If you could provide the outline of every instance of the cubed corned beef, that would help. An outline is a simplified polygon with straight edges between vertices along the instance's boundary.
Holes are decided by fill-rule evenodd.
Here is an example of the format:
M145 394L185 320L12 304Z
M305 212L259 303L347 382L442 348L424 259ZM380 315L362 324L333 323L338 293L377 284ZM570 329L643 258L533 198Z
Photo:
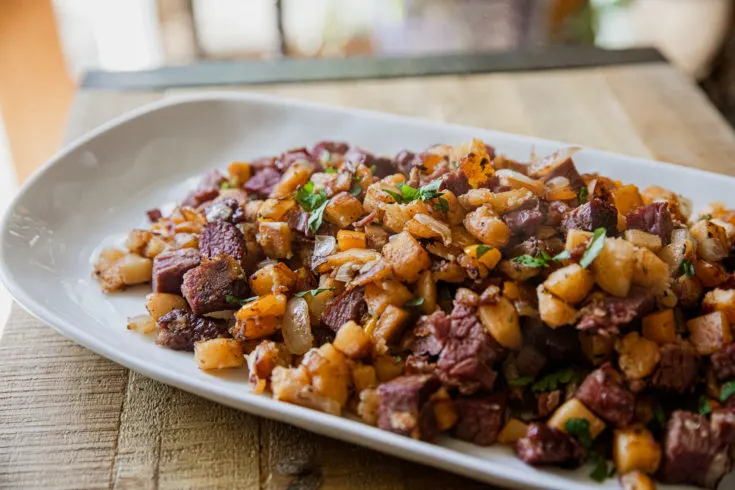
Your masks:
M374 167L373 176L381 178L397 173L399 171L393 160L383 157L378 157L371 153L363 150L357 147L351 147L345 154L345 158L348 162L352 162L355 166L362 164L369 168Z
M469 191L470 187L468 179L465 173L461 169L457 169L448 172L442 177L442 181L440 186L440 190L447 190L458 196L465 194Z
M174 350L193 350L194 342L204 340L208 340L220 337L229 337L227 330L228 326L226 320L219 320L203 317L197 317L192 314L182 310L176 309L160 317L158 321L159 330L156 343Z
M327 141L321 141L314 144L308 152L315 158L319 158L323 152L327 152L331 154L338 154L342 155L346 153L349 149L349 145L343 142Z
M539 394L537 401L537 413L540 418L544 419L551 415L561 403L562 395L562 390L556 390Z
M520 376L536 376L542 371L547 361L546 357L537 347L527 344L522 346L516 357L516 365Z
M218 170L213 170L204 175L196 189L189 194L182 204L185 206L193 207L197 207L206 202L213 200L219 195L220 187L226 180Z
M712 354L710 358L715 373L718 379L722 381L727 381L735 379L735 343L729 343L724 346L718 351Z
M210 203L205 206L204 210L206 218L208 222L221 221L226 221L232 223L239 223L245 221L245 216L244 211L239 202L234 197L225 197L221 195Z
M193 312L197 316L219 310L233 309L233 305L227 301L227 296L241 297L246 291L241 275L242 271L238 263L229 256L225 255L203 263L188 271L184 276L182 292Z
M354 321L360 323L362 316L367 313L367 305L364 299L364 287L356 287L342 293L329 303L322 315L321 322L336 333L343 325L349 321Z
M515 445L515 449L519 458L525 462L534 466L547 465L558 465L569 468L575 468L581 465L586 457L586 451L575 439L563 432L550 427L543 423L533 423L528 426L526 436L518 440Z
M407 150L403 150L398 153L394 159L394 165L395 169L394 173L400 172L407 176L409 173L415 158L416 154ZM386 176L391 174L387 174Z
M281 154L275 161L275 167L282 172L284 172L295 163L298 161L304 161L312 163L316 163L317 161L316 156L312 156L306 148L303 147L299 148L295 148Z
M423 440L433 440L439 432L432 403L428 400L441 386L439 381L434 375L412 375L410 376L401 376L379 386L378 391L379 398L378 425L381 429Z
M458 417L457 422L453 429L452 433L456 438L474 443L481 446L488 446L494 444L505 421L506 401L505 395L499 393L484 396L460 397L455 401Z
M243 259L247 252L244 236L236 226L226 221L215 221L206 224L200 236L199 247L203 258L210 259L225 255L231 257L239 262Z
M665 391L682 394L693 390L696 383L698 374L697 357L693 347L687 342L672 344L666 344L660 348L661 359L656 370L653 375L651 385L656 388Z
M717 408L713 410L710 416L710 428L713 441L718 448L723 448L728 445L735 445L735 408L725 407L723 408Z
M160 293L181 294L181 287L183 280L184 274L200 264L200 254L198 250L190 248L175 250L170 250L159 253L153 260L152 283L152 288L154 292Z
M273 190L275 186L279 183L282 176L278 170L272 167L265 167L258 171L247 181L243 187L244 189L259 199L264 199L268 197Z
M610 364L606 364L589 374L577 391L575 397L596 414L616 427L625 427L632 422L635 412L635 396L625 387L622 375L613 368Z
M435 374L436 370L436 364L429 361L428 355L417 355L411 354L406 357L404 368L404 373L407 375L422 374Z
M571 187L576 190L580 188L585 184L571 158L567 158L566 160L555 165L542 179L545 183L557 177L565 177L569 182Z
M674 227L672 216L669 210L667 202L654 202L637 208L626 215L627 228L641 230L660 237L664 245L668 244L671 240L671 235Z
M160 209L156 208L149 210L146 213L148 218L151 223L155 223L161 219L162 217L162 213Z
M425 355L434 356L439 355L445 344L450 328L451 322L449 316L442 311L437 311L429 315L424 315L419 318L413 330L409 332L404 340L403 345L404 349L412 351L416 355Z
M475 308L456 302L451 315L450 332L437 364L439 377L446 385L457 387L461 394L472 394L481 389L492 389L498 373L493 369L493 364L502 359L505 353L504 349L487 333L477 317Z
M532 346L539 350L546 358L546 368L550 364L567 366L572 363L583 358L578 332L572 326L553 329L546 326L538 319L529 317L521 317L524 340L524 344Z
M509 228L513 234L523 237L528 237L533 235L544 222L546 218L546 214L544 208L538 199L532 199L522 206L521 208L502 215L502 219Z
M595 198L590 201L567 212L563 217L561 223L561 227L567 232L572 229L588 231L593 231L599 228L605 228L607 231L607 236L612 236L617 235L617 223L618 215L617 210L614 205L600 199Z
M577 325L578 330L589 330L602 335L615 335L619 334L619 328L652 311L655 305L654 296L650 290L642 287L634 286L630 291L627 297L622 298L602 293L594 294L586 305L580 309L580 319Z

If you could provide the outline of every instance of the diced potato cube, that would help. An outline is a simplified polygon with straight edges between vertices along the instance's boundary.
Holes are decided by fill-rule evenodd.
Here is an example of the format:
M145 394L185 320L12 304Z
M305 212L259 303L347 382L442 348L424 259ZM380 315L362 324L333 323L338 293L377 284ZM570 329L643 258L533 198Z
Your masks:
M283 222L261 222L258 224L257 241L262 247L264 252L268 257L277 259L290 258L293 254L291 248L291 239L292 233L287 223Z
M287 297L283 294L268 294L255 300L245 304L237 311L236 316L239 319L243 319L262 316L282 316L285 312L287 301Z
M497 248L486 245L478 245L477 244L464 247L464 253L471 257L489 269L493 269L500 261L502 257L502 253Z
M186 300L182 297L178 295L166 293L151 293L146 296L146 309L156 321L162 316L176 309L186 310L188 307Z
M456 406L446 389L442 387L431 396L430 399L434 405L433 409L438 429L441 431L447 430L453 427L456 423L458 419L458 414Z
M566 423L572 419L583 419L588 421L589 425L590 438L595 439L605 428L605 423L587 408L582 402L575 398L571 398L558 408L549 419L547 423L548 426L566 433Z
M154 258L166 249L167 245L166 241L158 235L153 235L146 245L145 249L142 254L146 257L153 259Z
M430 267L431 263L430 257L416 239L407 232L401 232L385 245L382 252L385 260L393 269L396 277L406 282L412 283L418 280L422 272Z
M595 280L592 273L578 264L571 264L553 272L549 275L544 283L544 288L562 300L572 305L575 305L584 299L590 291L594 285Z
M579 335L580 343L584 354L590 361L593 365L598 366L609 360L614 350L615 344L615 337L595 334L580 330Z
M594 233L586 231L573 229L568 231L565 244L565 250L570 251L574 249L579 246L586 246L592 237Z
M521 298L521 290L516 282L512 281L505 281L503 284L503 295L512 301L517 300Z
M379 317L388 305L393 305L401 308L407 301L413 299L413 295L409 289L402 283L394 280L382 280L384 281L375 282L368 284L365 289L364 297L368 307L368 311L372 316Z
M376 327L373 337L378 343L382 342L386 345L398 340L410 318L410 313L403 309L392 305L388 305L380 316L378 321Z
M278 344L272 341L266 340L259 342L247 356L247 362L249 373L249 380L256 393L262 393L265 389L274 369L278 366L288 367L291 363L291 355L283 344Z
M638 189L635 185L629 184L617 188L612 191L613 199L615 206L620 214L626 216L631 211L644 204Z
M642 333L645 338L660 344L671 343L675 342L677 338L676 333L676 322L673 309L666 309L645 316L642 320Z
M361 217L364 212L362 204L357 198L346 192L342 192L331 198L324 211L324 218L329 222L336 225L341 228L346 228Z
M729 275L721 263L711 263L704 260L699 260L694 263L695 273L697 277L705 288L714 288L722 284L728 279Z
M420 311L425 314L430 314L436 310L437 306L437 296L438 296L436 283L432 276L431 270L426 270L421 275L417 283L416 294L417 297L423 299L422 303L419 307Z
M143 334L147 334L153 332L156 328L156 323L154 318L150 315L137 315L133 317L128 318L127 329L138 332Z
M662 242L660 237L644 231L636 229L630 229L625 231L624 236L627 241L638 247L646 248L656 253L662 249Z
M526 436L528 425L520 420L515 418L510 418L498 435L498 442L511 445L520 439Z
M656 484L651 478L642 472L636 471L620 476L620 480L621 490L656 490Z
M318 348L312 349L305 354L302 364L306 367L311 379L311 383L316 393L336 401L343 408L348 400L351 377L344 355L331 344L327 343Z
M278 198L269 198L262 202L257 212L258 221L283 221L289 211L296 206L296 202L294 199L286 198L276 199Z
M337 234L337 241L339 249L342 251L354 248L364 249L367 248L366 236L363 232L347 230L340 230Z
M104 292L112 292L123 288L124 284L115 263L126 255L123 250L109 248L102 251L99 256L94 268L94 272L100 281Z
M675 229L672 233L672 242L662 248L658 255L669 267L672 274L676 272L684 259L694 263L696 262L697 254L697 243L689 229Z
M633 283L650 289L656 292L660 292L669 287L670 277L670 271L669 266L649 249L645 248L637 248L635 251L635 264L633 272Z
M661 448L654 438L651 432L642 426L636 426L623 429L617 429L614 431L613 454L613 459L616 469L619 474L626 474L635 471L639 471L650 474L654 474L658 469L661 458Z
M360 392L359 401L357 411L358 415L367 423L371 425L377 425L380 399L376 388L371 388L370 389L366 389Z
M576 322L578 315L578 311L563 301L555 297L550 293L544 289L543 285L539 285L537 290L539 315L542 321L551 328L555 328Z
M340 327L333 342L334 347L340 351L349 358L356 359L368 356L372 350L372 342L370 338L363 329L362 327L353 321L349 321Z
M716 262L721 260L729 255L730 245L725 228L709 220L700 220L690 227L690 231L693 237L697 240L698 246L698 254L704 259L711 262Z
M640 379L652 374L661 357L659 347L655 342L639 336L638 332L631 332L621 339L618 344L617 348L619 355L618 363L620 368L628 379Z
M342 405L336 401L315 391L310 384L310 376L306 367L302 365L296 368L288 368L281 366L276 366L273 370L271 378L271 383L273 395L276 400L288 402L318 410L335 415L341 415L342 409Z
M679 220L684 222L688 221L688 213L685 213L682 207L679 196L673 192L658 186L650 186L642 191L641 196L644 204L649 204L658 201L664 201L668 203L671 211Z
M453 150L453 155L457 160L459 166L468 178L468 182L472 188L476 188L488 182L490 178L494 175L494 170L491 163L490 158L483 142L475 138L472 141L455 146Z
M271 293L286 293L294 287L298 278L296 274L284 263L279 262L274 264L269 264L263 267L250 276L249 281L250 288L255 295L260 296L264 296Z
M245 162L233 162L228 165L228 174L229 180L235 187L240 187L244 184L250 179L251 175L251 167L249 163Z
M375 367L371 365L368 365L357 362L352 365L351 369L353 384L357 393L370 388L374 388L378 386L378 382Z
M240 367L244 365L244 355L242 343L238 340L225 338L217 338L209 340L196 342L194 345L194 357L200 369L204 370L208 370Z
M400 356L394 356L381 354L376 356L374 359L374 364L378 380L382 383L387 382L403 374L405 367L405 360Z
M513 281L522 282L526 281L533 277L537 276L540 272L540 268L526 266L513 260L501 260L497 267L498 270L507 276Z
M460 203L458 198L453 192L446 190L442 192L442 197L447 203L449 210L446 212L439 212L434 210L432 214L436 217L446 221L450 226L461 225L466 214L465 210Z
M701 355L710 355L719 350L725 345L732 342L733 339L730 324L724 312L720 311L715 311L692 319L687 322L687 327L690 333L689 339L694 346L697 352Z
M519 318L515 308L511 301L504 297L500 297L496 304L488 305L481 305L477 311L480 320L487 332L502 346L512 350L519 350L522 344L522 335L519 323Z
M129 254L119 259L114 265L118 270L122 282L126 285L135 285L150 282L152 278L152 268L153 264L151 259L133 254Z
M718 288L707 292L704 297L702 303L702 309L706 312L720 311L724 313L730 323L735 323L735 290L727 290Z
M623 297L627 296L631 286L636 262L636 248L630 243L621 239L612 239L606 238L604 247L598 256L592 263L591 267L597 283L602 289L611 294L616 296Z
M174 236L174 240L175 248L179 249L190 248L199 248L199 235L194 233L176 233Z
M130 231L126 240L126 246L131 253L142 255L144 254L144 250L153 235L150 230L134 229Z
M490 206L485 205L467 214L463 222L466 229L470 234L486 245L490 245L494 247L501 248L507 244L510 238L511 233L509 228L498 216Z
M304 161L297 161L290 166L284 173L280 181L275 187L272 193L273 197L286 197L308 182L314 167L310 162Z
M231 331L236 338L246 340L258 339L271 336L281 327L281 318L274 316L255 316L251 317L237 318L236 325Z
M344 283L338 282L326 275L322 275L319 279L320 279L318 287L325 290L316 295L307 294L304 298L307 302L312 321L312 325L318 322L328 303L341 292L340 290L344 285ZM336 288L334 291L327 289L332 287Z

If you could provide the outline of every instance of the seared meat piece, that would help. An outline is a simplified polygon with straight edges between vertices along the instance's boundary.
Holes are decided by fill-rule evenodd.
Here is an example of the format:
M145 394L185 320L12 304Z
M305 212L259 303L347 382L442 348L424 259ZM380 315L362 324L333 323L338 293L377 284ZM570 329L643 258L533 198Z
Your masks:
M522 323L524 339L524 345L533 346L545 356L547 368L549 364L568 366L571 363L584 358L579 340L578 333L573 327L561 327L554 329L547 327L538 319L529 317L522 317Z
M652 378L652 386L665 391L682 394L686 392L691 392L696 384L698 372L696 352L689 342L683 342L681 343L664 345L660 350L661 360Z
M407 356L404 369L406 375L425 374L430 374L434 375L436 371L436 364L428 361L428 356L419 356L411 354Z
M543 423L531 423L528 428L526 436L516 441L515 450L521 460L532 465L558 465L569 468L575 468L581 465L586 457L586 451L574 438L561 431L552 428Z
M379 386L378 390L379 400L378 425L381 429L423 440L433 440L439 432L434 412L433 405L428 399L439 389L441 385L438 379L431 375L413 375L411 376L401 376Z
M156 208L153 209L149 210L146 213L146 214L148 218L151 223L155 223L161 219L162 218L162 214L160 209Z
M727 381L735 379L735 343L729 343L724 346L718 351L712 354L710 358L713 368L718 379L722 381Z
M438 355L444 347L451 325L450 317L442 311L437 311L429 315L424 315L419 318L413 330L406 335L403 342L403 349L412 351L415 355L425 355L434 356Z
M569 182L571 187L575 190L581 188L584 184L584 182L577 170L571 158L568 158L562 162L555 165L551 170L546 173L542 179L545 183L557 177L565 177Z
M226 221L215 221L206 224L200 236L199 246L201 254L204 259L212 259L223 255L227 255L240 262L247 253L246 244L243 235L236 226Z
M162 293L181 294L181 287L185 273L200 264L200 254L198 250L193 248L184 248L184 249L164 251L160 253L155 257L153 262L152 283L152 288L154 292Z
M282 176L278 170L272 167L265 167L261 170L256 172L245 184L243 188L258 199L264 199L268 197L273 190L275 186L279 183Z
M459 196L468 192L470 188L467 176L465 174L461 169L458 169L447 172L444 176L439 190L448 190L455 194L455 196Z
M174 350L184 350L193 351L194 342L222 337L229 337L227 331L228 325L226 321L197 316L182 310L176 309L160 317L158 321L159 330L156 343Z
M457 422L453 429L454 437L482 446L488 446L494 444L505 421L506 401L505 395L498 393L484 396L462 397L457 399L455 405L457 409L458 417Z
M668 244L671 240L671 235L674 227L672 216L669 210L667 202L653 202L653 203L639 207L628 213L626 220L628 229L636 229L644 231L660 237L664 245Z
M304 161L316 164L318 155L312 155L305 147L292 149L280 155L275 161L275 167L282 172L284 172L295 163L298 161Z
M355 167L360 164L362 164L369 168L375 165L375 171L372 175L382 179L387 176L392 175L401 171L394 163L394 161L390 159L382 157L377 157L371 153L356 147L352 147L345 153L345 158L349 161L354 162Z
M232 223L242 223L246 218L243 209L238 201L232 197L225 197L221 195L210 203L205 206L204 210L207 221L211 222L220 220Z
M182 205L195 208L206 202L210 201L218 197L221 186L226 180L217 169L209 172L204 176L195 190L191 192L183 202Z
M577 391L575 395L582 403L606 421L616 427L625 427L632 422L635 412L635 397L624 385L623 376L608 363L589 374Z
M349 145L343 142L325 141L321 141L312 146L312 147L309 151L310 155L318 159L324 151L328 152L331 154L337 154L344 155L349 149Z
M320 321L336 333L345 323L351 320L360 323L362 316L367 313L367 305L364 299L364 287L356 287L343 293L335 298L327 307L323 313Z
M520 208L502 215L502 219L514 235L518 235L522 237L528 237L534 235L537 230L544 222L546 218L546 214L544 208L538 199L532 199L526 203Z
M712 411L710 418L710 424L712 440L718 448L722 448L728 445L735 445L735 408L725 407L727 408L717 408Z
M580 311L580 319L577 325L578 330L589 330L602 335L619 335L619 327L626 325L634 320L651 312L654 307L654 295L648 288L636 287L631 288L628 297L622 298L601 293L594 294L589 301Z
M588 231L593 231L599 228L605 228L607 231L607 236L613 236L617 234L617 210L614 205L600 199L595 198L584 204L567 212L562 219L561 226L566 232L572 229Z
M532 345L523 345L518 353L516 360L516 364L518 371L521 376L536 376L541 372L546 364L546 356L536 347Z
M184 276L182 291L194 314L198 316L210 312L227 309L233 309L233 305L227 301L227 296L241 297L245 292L245 283L242 277L242 271L238 263L229 256L225 255L213 260L208 261L188 271Z
M402 150L404 151L399 152L394 159L394 167L395 171L403 174L407 176L409 173L415 158L415 153L406 150ZM388 173L382 177L392 174ZM381 175L375 174L379 177Z
M553 391L539 394L537 401L537 412L539 417L543 419L549 417L560 404L562 397L562 390L557 389Z

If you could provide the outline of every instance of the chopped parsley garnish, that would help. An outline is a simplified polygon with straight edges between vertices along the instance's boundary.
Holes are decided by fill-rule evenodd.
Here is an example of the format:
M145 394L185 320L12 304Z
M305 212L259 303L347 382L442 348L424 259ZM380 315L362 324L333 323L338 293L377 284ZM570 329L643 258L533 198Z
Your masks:
M296 297L301 298L308 294L309 294L313 297L325 291L333 291L337 288L333 287L328 287L330 288L320 288L309 290L298 292L293 295Z
M220 189L224 190L225 189L230 189L234 188L233 184L229 181L225 181L220 185Z
M512 260L526 267L538 268L549 267L551 261L558 262L571 258L571 254L565 250L553 257L549 256L546 252L542 251L538 257L534 257L526 254L513 258Z
M687 275L689 277L693 277L695 274L694 264L687 259L682 259L679 265L679 276Z
M320 206L310 213L308 220L308 227L312 233L316 234L322 223L323 217L323 213L327 205L328 201L324 201Z
M351 195L356 197L357 196L362 192L362 186L358 184L354 184L356 185L353 185L350 191L350 193Z
M599 453L597 452L590 452L589 458L595 467L589 475L594 480L600 483L613 476L615 472L615 466Z
M314 181L310 181L296 191L295 199L305 211L313 211L325 203L328 199L327 195L324 189L320 189L315 194L314 189Z
M494 247L482 244L477 246L476 251L476 257L477 259L481 258L484 254L490 251Z
M421 297L420 298L416 298L408 301L404 303L404 307L414 307L422 305L424 303L424 299L425 298Z
M573 368L569 367L547 375L535 382L532 386L532 390L536 392L544 392L556 390L561 385L567 384L574 380L578 380L578 375Z
M229 304L240 305L244 305L256 300L260 297L256 296L244 299L239 298L235 296L230 295L226 295L226 302Z
M403 183L397 184L398 192L387 189L382 190L390 195L399 204L405 204L419 199L426 202L437 198L437 202L433 204L436 211L448 212L449 208L448 202L441 195L440 188L442 181L441 179L436 179L428 184L418 189Z
M396 356L394 362L395 365L399 365L402 360L402 357L400 356Z
M579 191L578 196L578 200L580 204L586 203L588 200L589 192L587 187L586 186L582 186Z
M371 165L369 168L371 172L372 176L373 175L377 172L377 166L375 165Z
M525 385L531 384L534 380L534 378L530 376L523 376L525 377L521 377L514 379L506 381L508 385L514 387L527 386Z
M588 449L592 446L592 438L590 432L589 420L579 418L571 418L566 421L564 427L566 432L573 437L584 447Z
M337 173L337 169L333 167L328 167L330 168L326 168L324 172L327 174L335 174Z
M712 215L710 214L706 214L702 216L701 219L704 220L708 221L712 219Z
M711 404L709 400L705 395L701 395L699 399L698 408L699 414L703 415L707 415L712 412L712 408Z
M720 401L724 403L728 400L729 397L735 395L735 381L729 381L722 386L720 394Z
M588 420L580 418L572 418L566 421L564 428L567 433L574 438L585 448L589 450L592 446L593 442L590 431L590 425ZM602 455L595 451L589 451L588 460L594 465L593 469L589 475L594 481L601 482L612 476L615 472L615 467Z
M654 418L661 428L664 429L666 426L666 414L661 405L657 404L653 410L653 414Z
M587 246L579 265L584 268L587 268L601 252L604 246L607 230L604 228L597 228L594 232L592 238Z

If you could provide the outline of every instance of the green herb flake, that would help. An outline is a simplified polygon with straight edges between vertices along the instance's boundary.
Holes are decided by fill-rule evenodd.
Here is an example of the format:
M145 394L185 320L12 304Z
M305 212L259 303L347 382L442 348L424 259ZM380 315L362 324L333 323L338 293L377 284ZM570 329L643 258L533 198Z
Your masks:
M525 267L537 268L548 267L548 261L541 257L535 257L525 254L524 255L518 256L512 259L515 262Z
M679 265L679 276L687 275L689 277L693 277L695 274L694 264L687 259L682 259Z
M395 201L395 202L399 204L403 202L403 198L402 195L396 192L389 189L383 189L383 191L390 195Z
M442 197L439 197L436 203L434 203L434 207L435 211L439 212L446 213L449 211L449 205L447 200Z
M654 418L659 425L662 429L666 427L666 414L661 405L657 404L653 410L653 414Z
M358 184L354 184L350 191L350 193L351 195L356 197L357 196L362 192L362 186Z
M604 247L607 230L604 228L597 228L594 232L592 238L587 246L580 262L580 266L584 268L588 267L600 253Z
M309 294L313 297L314 297L323 292L328 291L333 291L337 288L333 287L328 287L330 288L320 288L309 290L298 292L294 294L294 297L302 298L303 297L308 294Z
M494 247L482 244L477 246L476 251L476 258L479 259L486 253L493 249L493 248Z
M525 377L521 377L507 381L507 384L512 387L519 387L526 386L530 384L534 381L534 378L530 376L523 376Z
M256 300L260 297L256 296L244 299L239 298L235 296L229 295L226 296L226 301L228 304L241 305L241 306Z
M710 214L704 214L701 219L703 220L710 221L712 219L712 215Z
M401 356L396 356L394 362L395 365L401 364L402 358Z
M590 432L589 420L579 418L571 418L566 421L564 428L566 432L573 437L584 447L588 449L592 446L592 438Z
M316 234L322 223L324 211L329 200L325 200L321 205L312 211L310 213L308 220L308 227L312 233Z
M337 169L333 167L328 167L330 168L326 168L324 172L327 174L337 174Z
M314 183L310 181L296 191L295 199L305 211L312 212L326 203L328 199L327 195L324 189L320 189L315 194L314 189Z
M586 186L582 186L579 191L578 196L578 200L580 204L586 203L588 201L589 191L587 187Z
M720 401L724 403L732 396L735 395L735 381L730 381L722 385L720 396Z
M571 254L568 250L564 250L552 258L553 261L558 262L562 262L560 261L571 259Z
M375 165L371 165L369 168L371 172L372 176L373 175L377 172L377 166Z
M424 299L425 298L421 297L419 298L415 298L404 303L404 307L416 307L421 305L424 303Z
M615 471L615 466L599 453L595 452L591 452L589 458L594 466L593 469L589 475L591 479L592 479L599 483L603 482L614 475Z
M235 187L230 181L225 181L220 185L220 189L224 190L225 189L231 189Z
M711 404L709 400L705 395L701 395L699 399L698 408L699 414L703 415L707 415L712 412L712 408Z
M565 368L545 376L532 385L532 390L536 392L544 392L556 390L560 386L578 380L578 376L573 368L569 367L570 368Z

